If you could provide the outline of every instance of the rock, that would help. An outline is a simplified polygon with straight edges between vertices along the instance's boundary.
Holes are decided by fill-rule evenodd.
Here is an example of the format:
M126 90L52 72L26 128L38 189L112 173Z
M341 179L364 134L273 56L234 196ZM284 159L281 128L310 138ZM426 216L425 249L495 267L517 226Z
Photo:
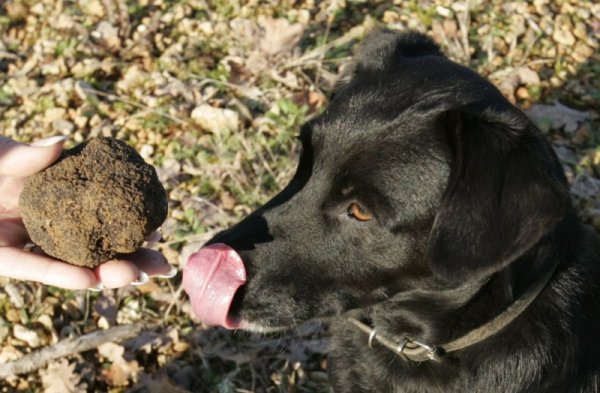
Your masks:
M95 42L104 46L110 50L116 50L120 49L121 45L121 41L119 37L119 32L117 28L110 23L106 21L101 21L98 25L96 29L91 33L91 37Z
M572 51L571 55L574 60L579 63L584 63L590 60L594 53L594 49L584 44L585 43L578 42L575 46L574 50Z
M66 115L66 109L62 108L54 107L56 108L50 108L45 111L43 120L45 124L51 124L55 121L64 119Z
M130 95L132 94L132 90L139 86L143 86L145 82L149 81L149 74L140 69L137 65L133 65L127 69L124 73L122 78L116 83L116 87L117 91Z
M543 132L547 132L550 130L555 130L564 129L567 133L572 133L578 128L579 124L593 118L592 114L576 110L568 107L556 101L553 105L547 105L537 104L525 111L528 116Z
M46 14L47 10L43 2L36 2L29 10L32 14L36 15L41 16Z
M445 18L449 17L452 15L452 11L450 9L440 5L438 5L437 7L436 5L436 10L437 14Z
M86 15L94 17L100 18L104 17L105 12L105 8L100 0L79 0L79 5L81 9Z
M146 160L149 160L154 152L154 148L153 146L148 144L145 144L141 146L139 154Z
M87 116L77 115L73 118L73 121L76 127L80 129L83 129L87 126L89 119Z
M19 22L25 19L28 13L28 10L26 6L19 2L8 2L5 6L6 11L7 15L11 21L15 22Z
M18 339L27 343L30 348L36 348L42 345L42 341L38 335L35 331L31 330L20 324L15 324L13 327L13 333L14 337Z
M575 44L576 39L572 32L571 32L573 28L572 23L568 15L559 15L555 18L554 29L552 36L555 42L569 47Z
M568 30L559 29L555 29L554 34L553 32L552 38L558 43L566 46L569 47L575 44L575 38L573 34Z
M236 131L239 127L239 115L234 111L230 109L225 109L215 108L209 105L205 104L197 107L192 111L191 116L194 122L206 130L217 134L221 132L225 129L232 131Z
M70 30L75 28L76 27L76 23L72 16L65 14L60 14L56 19L55 24L55 28L58 30Z
M571 193L575 196L587 200L591 200L600 193L600 179L595 178L586 174L581 174L577 175L573 181L573 183L571 186Z
M75 129L75 125L71 122L67 120L65 120L59 119L61 120L56 120L52 122L52 124L53 130L59 133L67 135L72 134Z
M586 24L581 21L575 22L575 26L573 30L573 34L578 38L583 41L587 41L589 37L588 36L587 28Z
M134 252L143 244L145 237L162 224L167 215L167 195L152 166L146 164L133 148L121 141L111 138L96 138L64 152L60 159L53 165L45 170L28 178L20 198L20 208L24 223L33 242L40 246L49 255L76 265L94 267L121 254Z

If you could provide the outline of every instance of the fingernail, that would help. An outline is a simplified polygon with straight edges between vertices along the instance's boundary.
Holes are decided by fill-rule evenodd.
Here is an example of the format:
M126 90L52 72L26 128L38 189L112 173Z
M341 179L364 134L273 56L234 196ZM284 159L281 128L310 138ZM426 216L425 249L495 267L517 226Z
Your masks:
M103 290L105 288L103 284L101 283L100 283L94 287L88 288L89 291L95 292L99 292Z
M155 276L158 278L164 278L169 279L175 277L178 271L178 270L175 266L171 266L169 272L165 274Z
M154 231L145 239L147 243L155 243L161 240L162 236L160 232L158 231Z
M54 136L35 141L34 142L30 144L30 146L41 147L46 147L54 145L58 143L63 142L69 137L65 135L56 135L58 136Z
M142 285L148 282L149 278L148 274L140 270L139 272L139 276L137 281L133 281L131 284L131 285L136 286Z

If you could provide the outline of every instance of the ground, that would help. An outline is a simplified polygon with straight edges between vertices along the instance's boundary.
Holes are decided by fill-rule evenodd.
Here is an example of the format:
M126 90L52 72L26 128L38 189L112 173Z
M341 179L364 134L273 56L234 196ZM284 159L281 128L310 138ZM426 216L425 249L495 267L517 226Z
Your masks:
M569 178L573 197L585 222L600 231L600 4L593 1L534 0L529 2L428 0L250 1L231 0L9 0L0 3L0 133L24 142L58 134L68 135L68 147L98 135L117 137L127 142L155 167L169 194L169 217L162 227L163 240L156 246L179 268L187 256L214 233L238 220L279 190L293 173L298 152L298 125L324 108L337 73L345 66L366 31L376 25L398 30L414 29L430 34L449 56L488 77L512 101L527 112L552 142ZM327 326L308 324L283 335L260 337L206 328L188 314L189 304L181 288L181 274L171 280L154 280L145 286L100 292L75 292L0 278L0 366L67 338L120 325L141 324L146 329L133 339L111 343L57 360L34 371L0 381L0 391L47 392L327 392Z

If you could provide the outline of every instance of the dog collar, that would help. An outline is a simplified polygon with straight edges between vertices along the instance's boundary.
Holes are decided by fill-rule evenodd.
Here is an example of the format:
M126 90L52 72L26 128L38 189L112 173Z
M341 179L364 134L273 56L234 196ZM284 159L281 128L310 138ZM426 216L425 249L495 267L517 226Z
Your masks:
M463 349L481 342L497 333L519 316L536 298L546 286L555 270L556 266L554 266L530 286L519 298L500 314L490 321L463 336L442 345L429 345L408 337L405 337L398 341L378 334L375 328L372 328L355 318L349 317L348 321L369 335L368 342L369 348L372 348L374 340L387 348L405 360L420 362L429 360L440 361L445 354Z

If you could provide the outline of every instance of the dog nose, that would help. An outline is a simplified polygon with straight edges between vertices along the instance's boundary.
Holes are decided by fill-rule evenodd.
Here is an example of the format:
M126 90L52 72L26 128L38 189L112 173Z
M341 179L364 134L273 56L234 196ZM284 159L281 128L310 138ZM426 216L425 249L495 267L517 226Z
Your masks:
M240 327L240 322L236 317L231 315L230 310L234 297L239 288L246 283L246 271L242 259L234 249L222 242L204 247L189 257L183 272L183 286L190 299L195 314L205 323L209 325L218 325L230 329L236 329Z

